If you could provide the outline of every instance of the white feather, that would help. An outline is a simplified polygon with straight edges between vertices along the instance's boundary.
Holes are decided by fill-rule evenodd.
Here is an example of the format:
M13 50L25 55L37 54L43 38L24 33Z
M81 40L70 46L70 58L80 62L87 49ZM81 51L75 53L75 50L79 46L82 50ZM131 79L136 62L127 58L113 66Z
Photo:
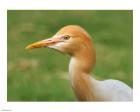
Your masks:
M94 94L97 98L97 100L108 101L132 101L133 99L133 93L131 88L124 83L120 81L116 80L112 80L112 79L102 81L98 81L92 78L91 79L93 83L93 89L92 89Z

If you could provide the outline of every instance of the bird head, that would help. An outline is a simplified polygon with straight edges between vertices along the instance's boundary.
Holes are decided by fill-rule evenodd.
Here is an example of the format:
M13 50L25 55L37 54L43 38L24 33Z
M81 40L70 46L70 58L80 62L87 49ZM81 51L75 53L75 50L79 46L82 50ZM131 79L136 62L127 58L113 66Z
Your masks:
M65 53L72 55L76 55L76 53L77 53L83 49L88 50L86 49L90 49L92 48L92 44L91 39L87 32L82 28L80 26L74 25L69 25L67 26L66 26L60 29L55 35L48 39L42 40L31 44L26 47L27 50L35 48L39 48L46 47L54 49L60 51L60 52Z

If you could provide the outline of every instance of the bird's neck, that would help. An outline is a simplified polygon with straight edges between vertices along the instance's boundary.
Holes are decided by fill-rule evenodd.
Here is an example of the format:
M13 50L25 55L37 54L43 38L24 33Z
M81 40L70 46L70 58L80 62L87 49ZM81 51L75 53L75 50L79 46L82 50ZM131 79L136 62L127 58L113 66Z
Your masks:
M92 98L93 98L91 83L92 83L89 75L92 69L95 64L95 51L90 50L86 49L84 50L83 50L76 55L72 57L70 62L69 69L70 79L74 90L79 100L88 100Z

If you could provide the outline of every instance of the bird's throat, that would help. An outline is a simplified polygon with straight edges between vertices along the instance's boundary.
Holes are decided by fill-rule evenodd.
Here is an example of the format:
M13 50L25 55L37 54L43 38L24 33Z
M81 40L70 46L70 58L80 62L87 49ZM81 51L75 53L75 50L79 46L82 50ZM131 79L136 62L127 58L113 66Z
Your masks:
M72 66L74 67L70 67L70 78L72 86L76 95L78 99L78 100L83 101L88 101L93 100L94 97L92 89L93 89L92 84L91 78L89 74L88 74L83 71L83 72L77 68L79 66L77 65Z
M95 63L95 59L93 54L89 54L85 52L87 54L85 55L86 54L80 55L78 55L74 57L72 57L70 62L69 69L70 78L72 85L73 88L79 100L84 101L88 101L93 98L95 97L93 96L92 91L93 87L91 87L92 83L90 75L89 75Z

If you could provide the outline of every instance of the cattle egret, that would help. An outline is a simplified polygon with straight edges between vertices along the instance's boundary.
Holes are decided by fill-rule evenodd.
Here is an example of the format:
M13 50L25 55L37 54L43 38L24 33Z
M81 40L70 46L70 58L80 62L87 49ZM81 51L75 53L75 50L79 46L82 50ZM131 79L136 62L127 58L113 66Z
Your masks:
M90 75L92 68L95 66L96 58L95 48L94 47L90 36L84 29L79 26L75 25L67 25L59 30L53 37L40 41L39 41L27 46L26 49L40 48L45 47L51 48L67 54L71 56L69 67L69 72L71 84L74 91L79 101L132 101L133 93L131 88L124 83L118 80L109 79L107 80L100 81L96 79Z

